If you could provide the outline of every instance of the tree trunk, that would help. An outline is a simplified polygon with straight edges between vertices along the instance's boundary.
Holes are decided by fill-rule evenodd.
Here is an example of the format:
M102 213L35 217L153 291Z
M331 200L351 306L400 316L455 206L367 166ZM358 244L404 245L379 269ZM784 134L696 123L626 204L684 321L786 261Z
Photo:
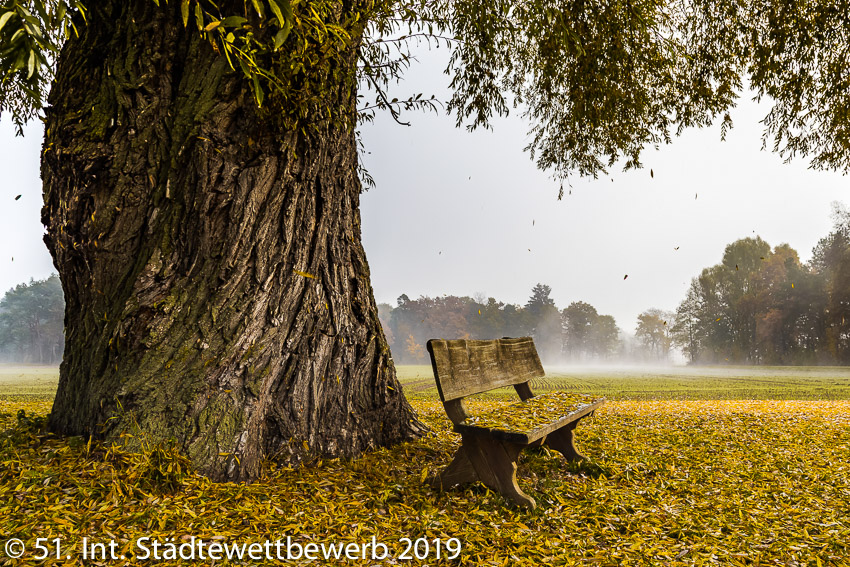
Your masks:
M61 277L66 300L66 347L50 423L55 432L119 439L125 432L152 442L173 438L201 472L217 480L252 480L266 457L294 463L319 456L352 457L365 450L411 438L423 430L402 393L379 320L361 240L355 136L349 127L321 124L283 131L270 111L257 108L247 84L196 32L182 26L175 1L160 9L149 0L114 0L93 5L79 39L72 39L62 51L47 114L43 165L45 238ZM355 111L353 90L342 85L323 96L327 103Z

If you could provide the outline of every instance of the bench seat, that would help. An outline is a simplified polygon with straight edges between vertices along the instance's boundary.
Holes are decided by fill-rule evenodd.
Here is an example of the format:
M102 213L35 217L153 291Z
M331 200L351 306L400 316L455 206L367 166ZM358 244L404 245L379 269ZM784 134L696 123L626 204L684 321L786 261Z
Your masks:
M469 417L454 426L455 433L482 434L513 443L524 445L530 444L576 420L588 415L604 403L604 399L562 391L555 391L535 396L525 401L519 401L489 412Z

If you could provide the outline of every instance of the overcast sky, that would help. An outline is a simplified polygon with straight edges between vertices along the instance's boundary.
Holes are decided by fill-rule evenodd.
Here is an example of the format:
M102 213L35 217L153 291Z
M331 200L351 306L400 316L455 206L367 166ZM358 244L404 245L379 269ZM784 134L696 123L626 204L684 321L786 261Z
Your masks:
M622 329L633 332L639 312L652 307L673 310L683 298L690 280L705 267L719 262L725 246L738 238L759 235L774 246L787 241L807 261L816 242L831 230L831 201L850 203L850 178L837 173L811 171L802 159L783 165L781 157L761 149L761 119L768 109L743 97L732 113L735 127L721 143L718 127L686 133L658 151L648 149L643 158L645 169L593 180L573 178L563 200L557 201L558 183L536 168L524 151L527 127L515 116L498 122L493 132L456 130L452 117L416 113L408 116L412 127L397 126L387 116L364 128L363 137L369 153L364 161L378 185L362 195L363 236L377 301L395 305L398 295L484 294L507 302L524 304L536 282L548 284L559 308L577 300L592 303L600 313L613 315ZM40 217L41 193L38 166L41 137L40 124L28 128L26 137L18 139L6 118L0 122L0 238L0 290L4 291L18 283L48 276L54 269L42 240ZM442 65L439 52L413 71L398 93L427 92L444 93L445 78L436 70Z

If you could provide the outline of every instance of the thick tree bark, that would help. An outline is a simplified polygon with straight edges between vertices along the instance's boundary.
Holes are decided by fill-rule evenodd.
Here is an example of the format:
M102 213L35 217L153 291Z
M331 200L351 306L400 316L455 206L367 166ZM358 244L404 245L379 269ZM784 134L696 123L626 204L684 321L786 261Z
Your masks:
M283 132L271 112L256 108L247 83L193 31L183 28L174 2L162 10L149 0L114 0L93 5L79 39L71 40L62 52L50 100L42 165L46 240L60 274L66 297L66 349L50 423L57 433L115 438L126 432L152 442L173 438L202 472L215 479L250 480L258 476L263 458L293 463L317 456L349 456L416 436L421 427L402 393L378 317L361 240L355 136L349 128L324 124ZM338 90L323 94L327 103L354 109L353 92L342 84Z

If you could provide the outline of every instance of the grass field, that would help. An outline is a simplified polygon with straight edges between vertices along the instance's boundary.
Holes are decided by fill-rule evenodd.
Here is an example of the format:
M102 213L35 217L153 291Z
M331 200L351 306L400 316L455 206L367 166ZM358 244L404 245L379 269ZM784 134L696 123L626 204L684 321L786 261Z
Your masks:
M434 392L429 367L400 367L399 372L411 402L433 433L423 439L367 454L355 460L327 460L296 470L268 465L263 479L250 485L212 483L184 469L186 463L172 451L157 447L136 455L80 438L56 438L43 429L57 370L0 366L0 543L17 537L28 547L25 556L15 560L0 553L0 565L186 565L181 559L143 560L135 542L141 537L186 544L194 537L234 545L290 537L301 545L379 542L387 544L391 558L380 560L283 561L278 565L502 565L651 566L719 565L850 566L850 372L839 368L747 369L729 367L651 371L575 369L552 370L538 389L561 387L607 396L609 402L576 430L577 445L589 460L573 465L543 448L522 453L518 482L539 504L535 511L510 508L500 496L477 484L440 493L425 481L448 464L459 443ZM121 560L83 561L80 550L83 536L97 542L114 541ZM33 548L39 537L61 540L62 559L34 561ZM443 544L460 542L460 554L453 561L436 560L435 538ZM508 398L492 396L470 402L474 414L500 408ZM400 557L407 545L402 539L419 540L421 559ZM243 558L214 565L257 565L266 563Z
M751 367L729 366L699 367L592 367L562 367L546 368L546 377L532 383L533 391L540 392L556 389L590 393L611 400L699 399L747 399L850 400L850 367ZM407 396L414 397L436 398L437 394L431 365L398 366L398 374ZM509 395L513 389L498 390L495 395Z
M14 365L0 364L0 399L8 399L14 396L45 400L52 400L57 387L59 371L57 367L49 366L23 365Z
M555 367L546 369L546 377L533 383L533 390L541 392L556 389L590 393L611 400L698 399L850 400L850 367L751 367L729 366L701 367L615 367ZM54 395L58 380L58 368L45 366L0 365L0 399L8 399L12 396L37 400L50 400ZM396 368L406 396L413 398L436 399L437 393L430 365L401 365ZM497 397L512 394L512 389L505 389L494 392Z

